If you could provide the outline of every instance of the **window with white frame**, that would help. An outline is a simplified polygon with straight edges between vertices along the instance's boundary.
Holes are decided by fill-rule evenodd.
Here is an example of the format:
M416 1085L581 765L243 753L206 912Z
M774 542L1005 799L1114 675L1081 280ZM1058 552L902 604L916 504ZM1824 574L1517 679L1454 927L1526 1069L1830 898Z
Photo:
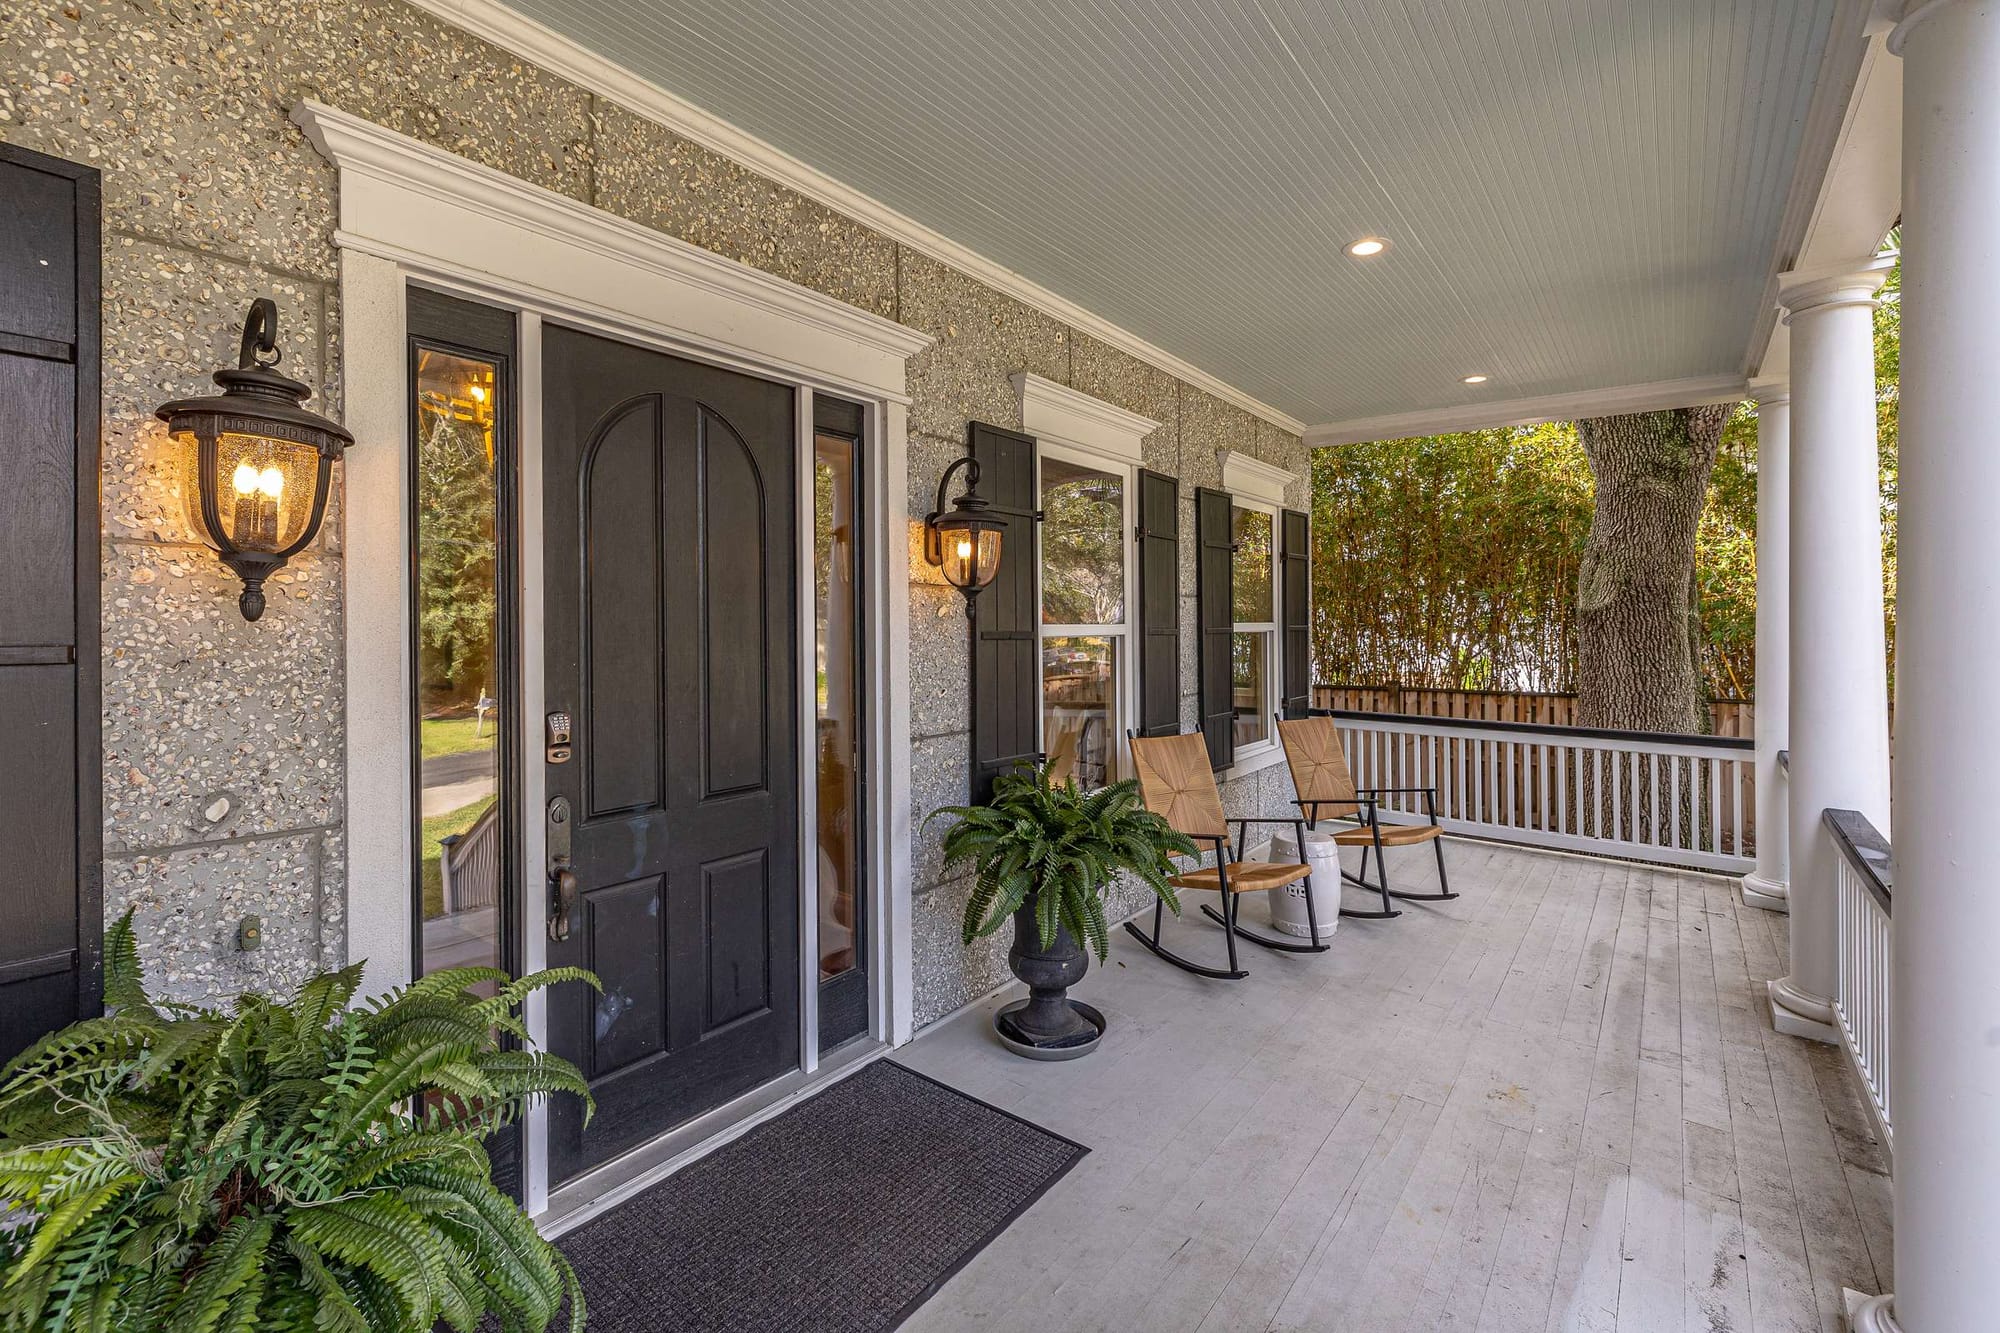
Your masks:
M1045 443L1040 452L1040 552L1042 744L1056 779L1072 778L1085 789L1101 786L1115 778L1126 714L1132 549L1132 469Z
M1234 743L1237 762L1273 743L1271 718L1280 692L1277 622L1279 563L1275 558L1276 508L1240 498L1231 512L1233 553L1231 564L1232 635L1231 648Z

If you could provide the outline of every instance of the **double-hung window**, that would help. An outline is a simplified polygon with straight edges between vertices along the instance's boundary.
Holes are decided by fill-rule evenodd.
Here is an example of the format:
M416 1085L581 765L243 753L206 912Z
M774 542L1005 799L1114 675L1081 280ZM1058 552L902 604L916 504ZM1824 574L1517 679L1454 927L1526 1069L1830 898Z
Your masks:
M1271 718L1280 694L1277 610L1279 603L1279 562L1275 559L1277 510L1259 502L1239 499L1231 509L1232 558L1231 563L1231 669L1234 751L1238 763L1274 743Z
M1085 789L1104 785L1116 777L1126 721L1131 652L1129 638L1133 516L1132 469L1045 443L1039 453L1041 650L1042 744L1057 780L1072 778Z

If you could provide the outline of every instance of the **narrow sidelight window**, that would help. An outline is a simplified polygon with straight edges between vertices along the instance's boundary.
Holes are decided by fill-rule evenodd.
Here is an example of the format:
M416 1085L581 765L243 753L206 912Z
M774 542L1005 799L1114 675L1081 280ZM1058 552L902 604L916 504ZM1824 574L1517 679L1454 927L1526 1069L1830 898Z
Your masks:
M512 453L511 314L413 289L410 304L412 526L414 805L416 975L458 965L511 966L507 936L511 824L507 800L514 713L503 535Z
M813 533L816 681L815 765L817 798L817 877L821 1048L826 1050L866 1031L869 1012L867 986L867 895L862 869L864 722L863 634L862 413L858 406L821 398L815 402Z

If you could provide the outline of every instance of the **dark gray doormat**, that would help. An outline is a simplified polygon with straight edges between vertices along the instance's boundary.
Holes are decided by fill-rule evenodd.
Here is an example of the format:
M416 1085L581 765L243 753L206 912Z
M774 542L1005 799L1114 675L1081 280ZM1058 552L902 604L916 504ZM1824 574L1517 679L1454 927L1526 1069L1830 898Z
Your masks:
M582 1282L592 1333L790 1333L869 1333L895 1328L1081 1159L1087 1149L889 1060L878 1060L558 1240Z

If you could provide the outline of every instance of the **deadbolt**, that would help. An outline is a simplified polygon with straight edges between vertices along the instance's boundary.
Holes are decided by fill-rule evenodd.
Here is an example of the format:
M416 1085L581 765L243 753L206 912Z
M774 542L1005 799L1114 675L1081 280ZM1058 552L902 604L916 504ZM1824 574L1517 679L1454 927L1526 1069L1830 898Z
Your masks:
M571 716L566 711L549 712L546 717L546 760L550 765L567 763L572 756L571 731Z

